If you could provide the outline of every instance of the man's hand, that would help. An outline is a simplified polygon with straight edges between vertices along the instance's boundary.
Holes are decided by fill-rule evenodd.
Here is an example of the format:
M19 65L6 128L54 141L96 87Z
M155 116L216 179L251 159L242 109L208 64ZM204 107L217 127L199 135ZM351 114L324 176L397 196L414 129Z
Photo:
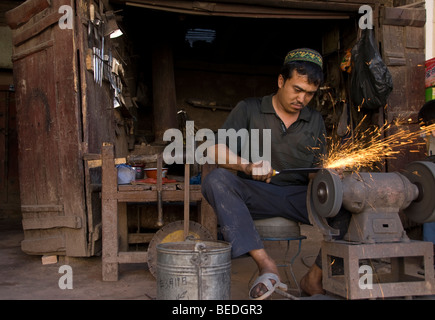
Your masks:
M270 162L268 161L263 160L258 162L253 163L249 163L244 169L244 173L248 175L252 176L253 180L264 181L268 184L271 180L271 179L273 172Z

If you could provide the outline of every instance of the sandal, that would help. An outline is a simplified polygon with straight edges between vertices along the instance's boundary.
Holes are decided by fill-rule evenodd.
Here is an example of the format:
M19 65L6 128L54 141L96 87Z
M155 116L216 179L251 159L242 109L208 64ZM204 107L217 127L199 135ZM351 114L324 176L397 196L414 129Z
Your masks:
M252 286L249 292L249 295L250 299L255 300L262 300L268 297L274 292L276 288L278 288L284 291L287 291L287 285L281 282L280 281L277 275L273 273L266 273L258 277ZM264 285L267 289L268 291L266 292L262 295L258 297L252 297L252 290L260 283ZM276 281L275 282L274 286L271 281L271 280L272 280Z

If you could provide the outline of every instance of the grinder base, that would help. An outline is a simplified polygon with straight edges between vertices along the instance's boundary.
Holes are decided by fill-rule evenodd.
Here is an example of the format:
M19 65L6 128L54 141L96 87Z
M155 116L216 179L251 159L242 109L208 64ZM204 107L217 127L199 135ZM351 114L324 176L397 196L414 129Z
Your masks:
M394 297L403 297L429 295L435 294L435 286L433 256L433 244L429 242L416 241L392 243L358 244L342 241L323 241L322 246L323 288L329 292L348 299L368 299ZM384 259L389 258L391 262L391 273L377 273L370 265L368 269L361 268L362 260L371 259ZM408 273L406 266L407 258L416 258L423 257L424 263L424 276L420 276L416 273ZM343 274L332 273L332 267L336 258L343 258L344 267ZM368 274L371 268L372 273ZM373 284L370 289L369 284Z

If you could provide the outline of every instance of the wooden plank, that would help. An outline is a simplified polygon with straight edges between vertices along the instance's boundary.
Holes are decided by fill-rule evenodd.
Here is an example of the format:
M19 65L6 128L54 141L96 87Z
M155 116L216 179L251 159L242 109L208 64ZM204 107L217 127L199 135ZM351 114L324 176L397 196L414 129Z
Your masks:
M384 54L384 60L387 66L404 66L406 65L406 61L404 53L395 52L391 52L385 51Z
M275 17L280 18L294 16L292 17L312 18L316 17L329 18L343 18L346 13L356 14L360 6L368 4L384 3L386 1L376 1L372 0L362 1L355 1L351 0L345 1L312 1L288 0L284 1L276 0L238 0L236 4L229 1L220 1L211 3L203 2L163 0L158 1L144 0L123 0L127 5L136 6L174 12L204 15L217 15L243 17L266 17L271 18Z
M132 191L130 192L119 192L115 195L112 196L120 202L157 202L157 194L158 193L154 192ZM184 190L162 190L162 202L168 201L169 202L183 201L184 197ZM202 195L200 191L191 191L190 196L190 201L193 202L202 201ZM106 197L110 197L110 195L106 195Z
M35 53L30 60L22 59L14 63L14 73L18 79L24 79L17 84L17 108L18 136L20 152L19 167L21 195L21 205L29 205L53 203L58 203L60 190L59 181L60 164L54 156L59 154L58 126L56 120L56 87L53 74L55 55L51 46L46 50Z
M120 192L135 191L144 191L151 190L153 186L155 186L156 185L141 183L137 183L133 182L133 184L127 185L118 185L118 189Z
M62 29L56 24L51 27L55 42L54 51L55 57L53 69L55 82L56 120L58 128L58 147L59 153L57 158L62 168L57 174L65 216L79 216L83 221L87 220L83 161L81 161L81 132L80 115L79 98L77 94L78 70L74 35L75 29ZM83 228L77 229L65 228L66 254L70 256L88 256L88 245L87 224L83 223ZM74 0L52 0L56 13L61 5L68 5L73 6Z
M42 11L50 6L51 2L50 0L28 0L23 3L15 8L5 13L5 18L7 23L11 29L15 29L30 20L33 16Z
M101 167L102 165L102 160L88 160L88 166L90 169L93 168ZM115 165L123 164L126 163L126 158L115 158Z
M78 229L82 227L82 223L80 217L66 216L54 216L46 218L32 218L22 219L23 230L47 229L63 227L69 228Z
M130 244L149 243L152 239L154 237L155 233L129 233L128 236L128 243Z
M417 49L425 49L425 29L421 27L416 27L408 26L406 27L405 28L405 44L406 48Z
M22 251L28 254L36 254L53 253L57 253L65 251L65 238L61 235L57 235L55 236L45 237L28 239L24 239L21 243L21 247Z
M57 23L62 15L57 12L54 12L50 14L42 18L42 19L35 23L22 30L19 29L13 30L13 38L12 42L14 46L18 46L33 37L34 37L52 25Z
M382 25L382 34L383 38L382 40L383 48L384 52L395 53L396 55L400 54L404 55L404 28L399 26L394 26Z
M6 102L7 93L2 91L0 97L0 132L3 134L0 134L0 203L2 204L7 202L7 193L8 195L7 186L7 174L8 166L7 162L8 158L8 142L7 138L9 129L8 128L8 105L4 102Z
M122 191L129 190L150 190L154 191L158 189L157 188L156 184L152 184L140 182L140 180L138 181L133 181L132 180L131 185L119 185L119 190L124 190ZM181 190L183 189L180 184L174 183L166 183L162 185L162 190ZM135 186L139 186L143 188L135 188Z
M3 134L0 133L0 212L5 215L13 214L19 216L20 208L18 169L18 152L17 135L15 97L15 93L10 89L9 85L0 86L0 130Z
M22 50L20 50L16 49L14 54L12 56L12 61L14 62L21 59L26 58L26 57L38 52L46 49L53 46L54 44L53 38L49 40L41 43L35 46L28 49Z
M63 206L61 205L51 205L45 204L47 205L23 205L21 206L21 210L23 214L30 212L62 212L63 214Z
M148 252L142 251L134 251L130 252L119 252L117 261L120 263L147 263L148 259Z
M407 26L422 27L426 24L426 11L424 8L420 9L414 8L388 7L383 7L383 25Z
M424 90L425 86L425 53L423 49L418 52L407 52L406 56L408 63L407 69L408 85L408 90L410 104L402 111L412 111L416 113L420 110L421 106L425 103L425 97L421 94Z
M145 163L143 164L157 162L157 160L158 154L147 155L143 154L145 155L139 154L141 155L128 155L127 158L127 162L130 163L135 163L140 164Z

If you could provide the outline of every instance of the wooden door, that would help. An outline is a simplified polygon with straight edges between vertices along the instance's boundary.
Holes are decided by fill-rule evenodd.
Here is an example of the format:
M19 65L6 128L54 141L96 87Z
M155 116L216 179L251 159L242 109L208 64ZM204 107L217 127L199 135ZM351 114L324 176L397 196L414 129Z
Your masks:
M385 120L389 123L394 123L399 119L410 119L410 121L399 124L403 128L407 126L412 133L420 129L417 123L417 116L418 112L425 102L425 31L424 27L426 19L426 10L421 3L416 5L392 8L384 8L381 14L381 29L382 51L384 60L388 67L392 75L393 81L393 90L389 97L388 105L385 109ZM400 154L394 159L387 159L387 167L388 171L398 171L406 167L410 162L424 159L424 145L419 146L407 146L402 148Z
M30 254L64 254L70 256L89 256L88 243L87 216L84 182L85 180L81 150L82 142L82 124L77 65L77 56L75 48L74 28L60 28L59 21L66 12L58 10L62 4L74 9L74 0L29 0L6 14L7 21L12 30L13 40L13 57L14 79L16 90L16 102L19 154L18 158L22 220L24 235L22 250Z
M14 222L20 211L19 186L18 172L17 155L18 150L17 143L15 97L13 87L5 86L0 86L0 206L1 218L13 218Z

